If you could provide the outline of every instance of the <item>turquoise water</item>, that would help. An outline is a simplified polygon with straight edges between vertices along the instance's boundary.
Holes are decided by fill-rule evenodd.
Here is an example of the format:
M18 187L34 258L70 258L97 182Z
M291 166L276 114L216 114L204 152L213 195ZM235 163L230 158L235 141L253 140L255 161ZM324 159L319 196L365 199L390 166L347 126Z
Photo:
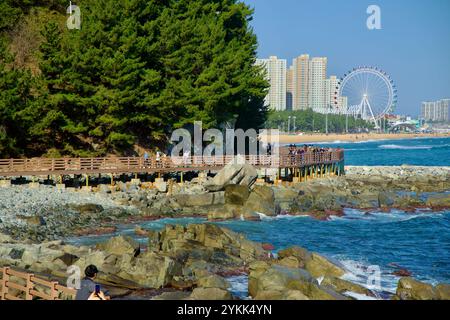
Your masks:
M287 216L272 218L263 217L262 222L229 221L218 224L244 234L254 241L271 243L276 247L275 252L280 249L294 245L298 245L325 255L342 263L348 271L347 279L367 285L369 277L377 267L381 272L381 287L378 291L394 292L399 278L391 274L395 269L392 263L409 270L414 278L434 284L441 282L450 283L450 211L431 214L425 211L413 214L397 211L389 213L373 213L369 215L357 210L347 209L345 217L337 218L330 221L319 221L306 217L291 217ZM397 165L408 164L412 165L437 166L450 165L450 138L444 139L421 139L356 143L335 142L329 146L342 146L346 151L346 165ZM205 219L164 219L159 221L145 222L140 225L145 228L159 230L166 224L204 223ZM74 243L90 244L107 240L111 235L70 239ZM245 277L233 279L233 287L238 295L245 296ZM117 234L127 234L134 237L134 229L136 225L119 226ZM140 242L145 243L147 239L137 238Z
M344 265L348 271L347 278L365 285L371 272L367 268L371 266L378 266L381 272L381 291L394 292L399 278L391 274L397 269L389 265L394 263L410 271L414 277L420 280L435 284L439 282L450 282L450 212L434 213L423 212L415 214L410 214L398 211L390 213L375 213L368 215L356 210L348 209L345 217L334 219L330 221L318 221L308 217L299 217L281 216L273 218L264 217L262 222L234 221L221 222L217 224L246 234L249 239L260 242L270 243L275 246L275 252L283 248L294 245L298 245L323 254L338 261ZM138 224L145 229L160 230L166 224L176 224L205 223L204 219L166 219ZM87 245L107 240L113 235L103 235L72 239L68 242ZM120 225L115 235L123 234L131 236L145 245L147 240L133 235L136 225Z
M323 144L332 147L341 147L345 149L345 163L348 165L362 165L377 166L384 165L388 166L409 164L407 165L430 166L450 166L450 138L416 138L418 139L398 140L387 140L363 142L351 143L339 142L334 142L330 144Z

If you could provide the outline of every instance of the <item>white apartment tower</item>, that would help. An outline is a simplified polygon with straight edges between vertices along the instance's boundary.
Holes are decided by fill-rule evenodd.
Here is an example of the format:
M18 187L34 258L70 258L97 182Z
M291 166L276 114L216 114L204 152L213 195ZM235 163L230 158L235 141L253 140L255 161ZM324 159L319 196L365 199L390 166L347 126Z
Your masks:
M428 121L441 122L445 122L449 121L449 111L450 99L443 99L438 101L432 102L423 102L421 110L421 116L424 120Z
M305 110L309 108L309 66L310 60L309 55L305 54L298 57L293 60L293 110Z
M292 66L287 70L286 79L287 83L286 88L287 91L286 96L286 109L289 110L293 110L294 92L295 92L294 87L294 67Z
M326 83L327 57L315 57L310 60L309 67L309 107L317 111L325 110L326 105Z
M277 111L282 111L286 110L287 83L286 78L287 60L283 59L279 59L275 56L272 56L268 59L257 59L256 64L265 67L267 79L270 83L270 87L269 92L265 99L265 104L270 108Z
M339 98L339 91L338 93L339 85L339 81L337 77L335 76L330 76L330 78L325 80L326 87L325 100L325 107L329 107L329 111L336 111L341 108L341 101Z

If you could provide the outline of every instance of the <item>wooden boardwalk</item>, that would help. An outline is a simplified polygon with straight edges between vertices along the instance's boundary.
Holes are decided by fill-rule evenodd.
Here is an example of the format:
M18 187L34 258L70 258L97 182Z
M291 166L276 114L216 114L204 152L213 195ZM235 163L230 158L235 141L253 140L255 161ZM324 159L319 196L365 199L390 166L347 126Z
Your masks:
M0 159L0 177L59 175L102 174L133 174L172 173L194 171L218 171L236 158L231 156L211 157L163 157L159 159L151 157L146 160L142 157L120 157L98 158L38 158L16 159ZM334 149L323 152L307 152L300 155L289 155L285 149L280 149L279 156L258 155L254 156L250 155L245 156L245 162L259 169L268 169L272 168L285 169L297 169L311 166L332 165L342 164L344 160L344 153L342 149Z
M76 290L68 288L65 286L61 285L56 281L48 281L29 273L17 271L9 267L0 268L0 300L32 300L36 299L45 300L74 300L76 295Z

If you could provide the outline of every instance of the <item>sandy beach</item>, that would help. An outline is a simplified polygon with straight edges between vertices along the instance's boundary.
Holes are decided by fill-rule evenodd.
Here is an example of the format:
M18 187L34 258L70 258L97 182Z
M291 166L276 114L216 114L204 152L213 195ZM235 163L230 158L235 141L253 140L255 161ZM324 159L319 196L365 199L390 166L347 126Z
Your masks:
M384 134L370 133L368 134L314 134L292 135L280 135L280 143L294 143L298 144L307 143L332 142L357 142L361 141L382 140L412 139L415 138L425 138L429 137L433 138L446 137L450 137L450 133L442 134L432 133L434 134L409 134L405 133L399 134ZM264 136L262 136L262 140L264 140Z

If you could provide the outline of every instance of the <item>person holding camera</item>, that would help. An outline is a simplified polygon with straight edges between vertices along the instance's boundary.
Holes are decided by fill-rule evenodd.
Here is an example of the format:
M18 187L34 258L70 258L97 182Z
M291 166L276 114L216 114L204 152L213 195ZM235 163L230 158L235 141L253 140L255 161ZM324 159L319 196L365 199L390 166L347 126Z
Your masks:
M77 292L75 300L110 300L110 297L108 296L108 292L101 291L100 285L94 281L99 271L95 265L88 265L85 270L85 278L81 280L80 288Z

